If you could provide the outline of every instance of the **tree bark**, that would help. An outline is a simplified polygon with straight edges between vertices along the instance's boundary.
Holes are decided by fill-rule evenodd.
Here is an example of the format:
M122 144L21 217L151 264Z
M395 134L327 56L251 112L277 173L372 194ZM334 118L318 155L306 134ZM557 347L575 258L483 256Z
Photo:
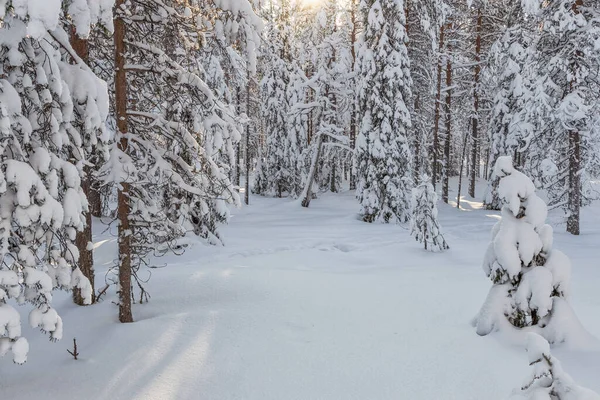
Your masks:
M350 38L352 61L352 71L355 71L356 65L356 46L358 35L358 27L357 29L358 19L355 0L352 0L351 11L351 21L353 25ZM350 148L354 151L356 145L357 123L356 113L357 115L356 99L352 99L351 113L350 118ZM352 158L352 164L350 171L349 190L356 190L356 177L354 171L354 155Z
M132 259L131 248L131 230L129 218L130 210L129 198L130 184L126 182L121 182L118 189L118 201L117 216L119 221L118 232L119 272L119 321L123 323L133 322L131 306L132 299L131 292ZM127 80L125 68L125 43L126 27L124 21L117 15L114 22L115 64L115 105L117 120L117 129L120 137L118 147L123 153L128 153L128 142L127 135L128 131L127 108ZM125 0L116 0L115 10L120 10Z
M239 189L241 181L241 168L240 164L241 158L241 142L237 142L235 149L235 168L234 183ZM241 90L238 86L237 91L237 110L240 114L242 109L241 100Z
M414 156L414 168L413 177L415 185L419 183L421 175L422 163L427 161L421 158L421 139L416 129L413 129L414 135L414 147L415 151ZM416 95L414 102L414 115L417 116L420 110L419 95ZM413 128L415 123L413 120Z
M304 192L304 197L301 204L305 208L309 207L310 203L312 199L312 188L316 173L318 164L322 150L323 138L323 134L318 134L317 142L316 147L316 153L313 158L308 180Z
M576 235L580 235L580 218L581 196L580 159L580 132L574 129L569 132L569 164L568 187L568 208L569 214L567 220L567 232ZM570 91L572 92L577 83L577 71L579 67L579 60L583 55L579 50L575 54L575 58L572 63L573 77L570 83ZM576 14L580 13L579 7L583 6L583 0L575 0L572 6L572 10Z
M452 90L451 88L452 84L452 63L450 55L451 48L449 45L446 66L446 89L445 112L445 123L446 131L444 149L444 159L442 165L443 170L442 173L442 200L447 204L449 200L449 176L451 149L451 112Z
M480 65L481 57L481 33L483 16L480 7L478 9L476 35L476 39L475 60L476 64L474 70L474 89L473 93L474 99L474 115L472 121L472 134L471 157L471 165L469 189L469 194L471 197L475 197L476 178L478 176L479 164L478 160L479 146L478 128L479 116L479 89L480 73L481 69Z
M567 221L567 232L576 235L580 235L580 214L581 194L580 169L580 133L576 130L569 131L569 188L568 205L569 215Z
M251 134L250 120L246 126L245 158L245 175L246 173L245 187L244 200L246 205L249 205L249 195L250 191L249 187L251 166L250 153L250 132ZM248 117L251 115L251 86L252 78L249 70L247 75L248 79L246 93L246 113Z
M440 118L441 96L443 62L442 52L444 48L445 26L441 25L440 29L439 48L437 76L437 86L435 106L434 119L433 142L433 147L432 151L433 155L432 172L432 183L435 189L438 180L439 162L439 126Z
M85 214L86 224L83 231L77 232L76 239L76 243L79 253L79 259L78 261L79 267L83 274L90 282L92 289L92 303L95 303L94 268L93 254L89 246L92 241L92 219L89 207ZM79 38L73 26L70 38L71 44L77 55L85 62L89 63L89 54L88 41L84 39ZM88 165L84 165L84 175L81 181L81 188L90 204L91 184L91 180L92 168ZM73 300L75 304L84 306L84 299L81 295L81 291L77 288L73 288Z

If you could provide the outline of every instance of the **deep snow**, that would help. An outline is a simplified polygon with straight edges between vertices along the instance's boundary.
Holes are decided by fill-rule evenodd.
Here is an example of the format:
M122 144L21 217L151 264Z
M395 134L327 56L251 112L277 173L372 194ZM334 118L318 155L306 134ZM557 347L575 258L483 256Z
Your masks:
M504 343L497 336L479 337L470 324L491 286L481 267L491 228L500 214L481 210L478 202L462 199L463 211L440 204L440 221L451 250L444 253L428 253L410 237L406 226L367 224L355 219L358 206L351 193L322 195L307 210L288 200L251 197L252 206L233 211L232 223L222 230L226 247L195 246L182 256L159 259L167 267L153 270L148 288L152 297L148 304L134 306L135 324L118 324L114 292L100 304L83 308L72 305L67 294L58 294L54 304L64 319L64 340L48 344L46 337L29 329L25 331L31 346L28 362L22 366L13 365L9 357L0 359L0 399L211 399L218 400L397 399L484 400L504 399L530 374L525 349ZM555 222L554 246L567 254L573 263L571 304L586 329L600 338L600 269L597 258L600 235L600 206L584 208L582 236L570 236ZM559 347L551 350L578 384L600 392L600 352L578 352ZM96 226L97 287L102 285L104 274L115 255L115 240ZM81 358L75 362L67 352L76 336Z

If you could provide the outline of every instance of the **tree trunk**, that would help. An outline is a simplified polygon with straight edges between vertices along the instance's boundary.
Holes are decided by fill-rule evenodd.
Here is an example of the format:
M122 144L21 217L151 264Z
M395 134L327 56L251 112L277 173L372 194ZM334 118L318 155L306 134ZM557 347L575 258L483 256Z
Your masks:
M85 214L86 224L83 231L77 232L76 243L79 253L79 267L84 276L87 277L91 285L92 293L91 304L95 303L95 277L93 253L91 248L92 240L92 215L89 210ZM90 193L90 181L89 177L92 171L91 166L85 166L84 169L85 176L81 183L82 189L86 196ZM73 292L73 300L75 304L81 305L85 305L80 289L74 287Z
M351 22L353 26L351 32L350 42L352 61L352 71L355 71L356 65L356 44L358 40L358 21L357 8L355 0L352 0L351 11ZM356 143L357 127L357 115L356 99L352 99L352 103L350 115L350 148L354 151ZM354 153L352 157L351 167L349 173L350 175L349 190L356 190L356 178L354 168Z
M132 298L131 291L132 260L131 247L131 230L129 218L130 210L129 198L130 184L126 182L121 182L118 189L118 201L117 216L119 221L118 232L119 272L119 321L123 323L133 322L131 303ZM126 63L125 56L125 39L126 27L122 19L117 15L114 22L115 64L115 107L117 119L117 127L120 137L118 145L120 151L128 153L128 141L127 136L128 131L127 108L127 81L126 72L124 68ZM116 0L115 10L120 10L125 0Z
M576 130L569 131L569 188L568 205L569 215L567 221L567 232L576 235L580 235L580 216L581 194L580 169L580 133Z
M336 181L336 166L335 162L332 162L331 168L330 181L330 191L334 193L337 192Z
M474 198L475 196L476 177L478 176L479 164L478 160L479 146L478 130L479 114L479 89L480 73L481 69L480 65L481 57L481 42L482 16L481 7L478 8L476 35L475 63L476 62L474 73L474 115L472 121L471 169L469 188L469 195Z
M427 161L421 158L421 139L416 129L413 129L414 141L414 150L415 148L414 157L414 166L413 177L415 185L419 183L422 171L421 163ZM419 97L417 94L414 101L414 115L417 116L420 110ZM413 120L413 128L414 128L415 123Z
M89 245L92 241L92 219L89 207L85 214L86 224L83 231L77 232L76 239L76 243L79 253L79 259L78 261L79 267L83 274L90 282L92 290L92 303L95 303L94 268L93 254ZM77 54L84 62L88 63L89 59L89 54L88 41L77 36L74 27L71 32L70 42L73 48ZM92 168L88 165L84 165L84 175L81 181L81 188L90 204L91 184L91 180ZM81 295L81 291L77 288L73 288L73 300L75 304L84 305L84 300Z
M457 193L457 204L455 208L460 209L462 186L463 170L466 156L466 152L468 139L468 135L466 133L464 136L463 144L463 148L460 167L458 184Z
M567 220L567 232L576 235L580 235L580 218L581 196L580 159L580 134L578 130L571 130L569 133L569 172L568 181L569 185L568 190L568 208L569 214ZM577 71L579 67L579 59L584 56L580 50L575 53L575 59L572 64L572 79L570 83L570 91L572 92L577 83ZM572 6L572 10L576 14L580 13L579 7L583 5L583 0L575 0Z
M250 191L249 187L251 167L250 148L250 132L251 134L250 120L246 127L245 157L245 172L246 176L245 187L245 193L244 200L246 205L249 205L249 195ZM251 86L252 78L248 70L248 80L246 92L246 112L247 116L251 116Z
M444 148L444 159L442 165L443 170L442 173L442 200L447 204L449 200L449 179L451 155L451 111L452 89L451 90L452 82L452 62L450 56L451 49L448 45L448 50L446 70L446 90L445 113L445 122L446 132Z
M308 208L312 199L312 189L317 169L318 164L322 150L323 138L323 134L318 134L317 142L316 147L316 153L313 158L309 174L309 178L305 187L303 199L301 204L302 206Z
M437 86L434 119L433 142L433 147L432 151L433 155L432 172L432 182L435 188L438 180L439 162L439 130L441 99L442 76L443 64L443 58L442 53L444 46L445 27L442 23L440 30L439 45L438 49L439 53L438 58L437 81Z

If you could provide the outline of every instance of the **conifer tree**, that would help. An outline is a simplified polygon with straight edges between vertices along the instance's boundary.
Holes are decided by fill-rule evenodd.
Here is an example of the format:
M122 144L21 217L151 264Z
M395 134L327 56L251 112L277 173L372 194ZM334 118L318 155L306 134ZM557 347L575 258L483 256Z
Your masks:
M423 244L425 250L434 251L441 251L450 249L442 234L440 225L437 216L438 212L437 207L437 195L429 179L426 175L421 178L421 183L412 190L412 198L411 235L415 237L416 241Z
M595 158L597 135L594 126L598 112L598 73L600 66L597 39L600 34L599 11L593 0L553 0L542 3L539 14L540 31L529 52L530 80L534 93L529 99L525 108L527 112L526 121L533 126L532 133L527 139L528 164L538 180L548 192L550 206L563 208L567 218L567 231L575 235L580 231L580 208L583 201L582 190L582 180L587 178L587 172Z
M63 27L72 23L76 32L85 35L91 23L100 20L110 26L110 4L105 0L91 7L84 1L51 2L42 11L37 4L25 3L18 6L4 2L0 6L0 16L3 22L0 28L0 181L0 302L0 356L12 350L14 363L25 363L29 349L28 342L22 335L20 313L6 301L12 299L33 305L28 319L31 326L49 334L51 340L60 340L63 332L62 319L52 307L52 293L54 289L78 288L83 304L91 304L93 287L78 267L79 253L75 241L77 233L84 229L88 203L81 186L83 167L87 161L84 147L93 141L107 118L108 102L106 87L90 70L72 48L67 31Z
M140 302L148 297L137 275L139 268L147 264L149 254L160 255L173 250L181 250L178 240L188 234L195 234L210 243L221 243L218 227L228 219L227 203L239 204L239 198L223 167L212 157L217 153L231 156L233 143L241 137L235 106L223 102L203 80L198 61L203 55L203 32L198 28L209 29L220 44L226 43L231 30L235 30L233 24L212 23L221 12L232 14L232 19L255 19L249 2L195 1L187 3L153 0L147 2L117 3L115 46L115 94L118 141L111 151L111 160L102 170L105 181L119 184L119 241L120 321L131 322L131 276L139 289Z
M494 93L493 102L493 108L490 116L491 120L488 127L488 135L490 144L489 163L494 166L499 156L510 155L515 157L515 163L520 164L517 158L521 155L518 151L524 144L524 140L527 134L523 116L525 100L528 96L528 87L523 76L526 58L526 49L530 40L527 36L523 14L520 4L507 5L506 22L506 27L491 48L489 55L490 74L493 80L490 84ZM491 175L483 201L486 209L500 210L501 204L497 194L499 178Z
M552 248L553 234L552 227L546 224L547 208L543 200L536 195L534 183L526 176L514 168L512 158L506 156L498 158L494 172L499 178L498 195L502 202L502 218L492 229L492 241L488 247L482 267L493 284L488 296L478 316L474 321L478 334L482 335L511 326L516 328L535 327L552 343L566 340L569 327L575 317L566 299L569 294L571 264L567 256L563 253Z
M407 133L411 125L410 115L406 104L411 98L411 81L406 42L405 19L402 1L392 0L369 0L362 3L364 33L358 54L359 110L361 124L355 152L355 161L357 180L357 197L361 206L360 214L365 222L407 222L410 216L410 195L413 184L412 160Z

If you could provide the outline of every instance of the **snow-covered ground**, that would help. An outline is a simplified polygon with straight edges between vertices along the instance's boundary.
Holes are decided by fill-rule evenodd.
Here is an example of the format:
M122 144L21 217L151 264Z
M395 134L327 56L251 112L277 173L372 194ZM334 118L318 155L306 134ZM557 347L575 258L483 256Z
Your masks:
M440 204L440 218L451 249L445 253L429 254L410 238L406 227L363 223L356 219L357 205L352 194L326 195L312 202L309 210L285 199L252 198L252 206L235 211L230 225L223 229L226 247L196 246L182 256L160 259L167 267L153 270L149 286L151 303L134 306L135 324L118 324L114 293L99 304L83 308L72 305L67 294L58 294L55 303L65 322L64 340L48 344L44 335L26 330L31 346L29 361L23 366L13 365L8 356L0 360L0 398L13 400L40 399L121 399L284 400L345 399L502 400L530 374L525 349L511 346L494 337L478 337L469 323L483 302L491 284L480 267L497 214L478 209L479 204L464 198L462 211ZM600 237L600 206L584 209L582 235L576 238L564 233L564 226L555 226L555 248L563 250L573 261L572 304L583 325L596 337L600 337L600 267L598 260ZM552 354L562 361L563 367L579 384L600 392L600 351L577 352L557 347ZM98 287L115 255L114 239L97 230ZM76 336L81 358L75 362L67 352Z

